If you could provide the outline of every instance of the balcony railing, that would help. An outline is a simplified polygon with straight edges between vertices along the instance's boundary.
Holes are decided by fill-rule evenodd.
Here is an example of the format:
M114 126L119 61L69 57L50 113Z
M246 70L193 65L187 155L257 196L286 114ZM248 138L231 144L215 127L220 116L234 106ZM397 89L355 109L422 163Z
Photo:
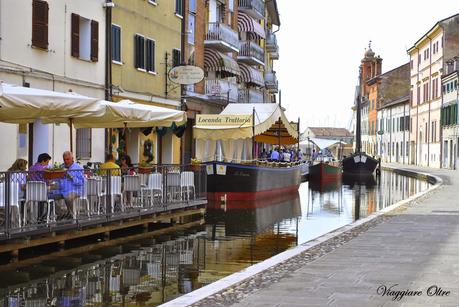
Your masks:
M238 33L228 26L224 24L217 22L213 22L209 24L208 32L205 37L205 43L204 41L205 46L210 46L220 51L225 52L239 51L239 46Z
M279 47L277 43L277 40L276 35L271 32L269 32L267 33L266 42L266 49L268 53L269 53L272 59L279 59Z
M264 99L264 93L262 90L250 89L240 89L239 92L239 103L261 103L265 102Z
M264 2L261 0L239 0L238 5L238 10L239 10L247 14L256 19L263 19L265 16L265 9Z
M238 85L235 83L227 80L215 79L206 79L205 82L205 93L209 98L218 103L225 103L229 102L233 103L238 102Z
M250 41L244 41L246 42L242 42L240 46L240 49L237 60L240 61L250 65L265 65L264 62L264 53L263 48L254 42Z
M275 72L269 72L265 74L265 85L268 90L273 93L277 93L278 91L278 81Z

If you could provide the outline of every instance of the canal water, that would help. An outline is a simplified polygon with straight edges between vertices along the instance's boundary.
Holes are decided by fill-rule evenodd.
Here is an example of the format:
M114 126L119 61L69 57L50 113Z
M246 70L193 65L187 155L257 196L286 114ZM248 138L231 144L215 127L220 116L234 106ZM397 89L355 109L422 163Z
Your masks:
M41 256L38 262L30 258L25 266L0 265L0 284L1 306L154 306L189 292L279 253L289 248L305 242L359 219L428 188L429 184L423 181L398 175L391 172L382 172L381 178L356 182L345 178L339 183L317 186L306 182L301 185L297 194L286 194L267 200L253 202L209 203L204 224L187 231L160 237L152 237L147 234L141 239L129 240L118 246L81 246L74 254Z

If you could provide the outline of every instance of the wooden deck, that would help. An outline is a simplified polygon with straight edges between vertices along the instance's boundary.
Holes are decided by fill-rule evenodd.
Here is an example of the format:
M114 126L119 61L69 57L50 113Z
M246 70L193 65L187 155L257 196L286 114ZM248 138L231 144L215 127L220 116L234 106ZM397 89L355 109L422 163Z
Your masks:
M134 214L122 214L117 218L112 218L108 220L94 219L88 219L83 221L79 221L70 225L58 225L41 229L31 229L10 234L10 238L3 237L0 246L0 254L4 255L14 262L21 258L22 251L35 247L51 245L55 244L64 248L67 242L74 240L82 239L99 235L105 240L109 240L112 234L121 230L126 230L141 227L147 231L153 224L164 223L169 224L169 226L176 224L194 225L196 221L188 222L194 216L203 216L205 212L205 204L208 202L204 200L197 200L189 203L179 203L171 205L160 211L153 211L137 212ZM153 231L159 234L169 231L171 227L167 227ZM132 240L132 235L128 237Z

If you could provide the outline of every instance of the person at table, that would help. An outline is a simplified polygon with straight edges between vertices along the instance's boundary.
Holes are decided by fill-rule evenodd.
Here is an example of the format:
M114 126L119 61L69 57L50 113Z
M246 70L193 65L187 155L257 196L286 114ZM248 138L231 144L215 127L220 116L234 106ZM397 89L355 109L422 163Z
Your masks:
M27 165L28 161L24 159L17 159L8 170L10 172L10 181L13 183L18 183L19 193L19 197L20 199L24 198L24 194L27 176L26 175Z
M106 155L106 162L100 165L99 170L99 175L103 176L107 176L107 174L109 171L111 176L120 176L121 174L119 165L115 163L115 161L114 157L112 153L110 153Z
M123 175L135 175L135 173L131 159L129 155L123 155L120 160L120 165L121 171Z
M67 172L64 178L58 180L59 194L64 199L67 209L70 213L73 212L73 201L83 195L84 183L84 168L74 161L73 153L69 151L65 151L63 154L63 160L64 162L62 166Z
M51 156L49 154L45 153L41 153L38 157L37 161L34 165L29 168L29 173L28 180L31 181L41 181L45 182L44 175L43 173L45 169L49 168L49 161L51 160Z

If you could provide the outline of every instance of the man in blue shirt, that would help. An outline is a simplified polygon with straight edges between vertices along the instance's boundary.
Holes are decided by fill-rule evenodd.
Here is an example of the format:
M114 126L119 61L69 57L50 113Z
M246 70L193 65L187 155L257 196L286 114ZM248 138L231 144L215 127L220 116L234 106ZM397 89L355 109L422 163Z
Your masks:
M59 180L59 191L65 201L67 209L71 213L73 213L73 203L74 199L81 197L83 195L84 183L84 174L83 167L78 164L74 161L73 153L69 151L65 151L63 154L63 162L64 160L63 168L67 170L65 177Z
M271 154L270 159L273 161L278 161L279 159L279 151L278 153L277 148L274 148L274 149Z

